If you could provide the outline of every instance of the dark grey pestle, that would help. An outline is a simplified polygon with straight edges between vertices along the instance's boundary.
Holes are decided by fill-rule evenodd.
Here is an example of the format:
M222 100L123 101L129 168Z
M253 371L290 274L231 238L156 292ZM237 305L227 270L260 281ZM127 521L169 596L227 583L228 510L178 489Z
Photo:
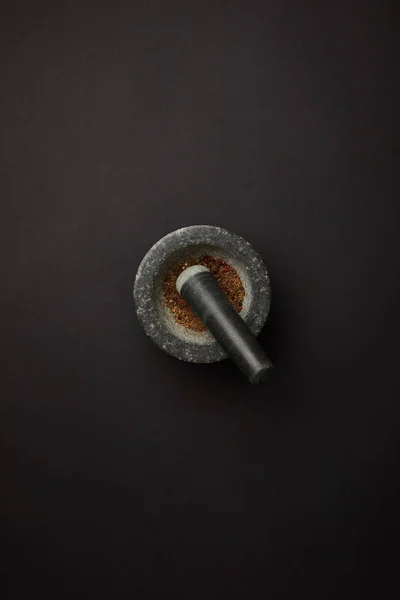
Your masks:
M231 304L214 277L206 267L197 265L184 270L177 279L176 286L179 293L188 303L217 341L240 370L244 372L251 383L258 383L263 380L273 365L256 339L253 335L244 321L239 314Z

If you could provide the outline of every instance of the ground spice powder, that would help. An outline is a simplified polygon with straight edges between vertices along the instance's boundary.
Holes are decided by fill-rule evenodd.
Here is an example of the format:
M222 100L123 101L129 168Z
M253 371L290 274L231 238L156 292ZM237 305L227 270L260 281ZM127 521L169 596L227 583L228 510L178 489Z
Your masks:
M230 265L221 259L206 255L199 258L186 259L178 264L168 272L163 283L163 291L166 304L169 309L172 313L177 323L195 331L203 331L206 329L201 321L192 310L190 306L179 294L176 288L176 281L181 272L188 267L199 264L207 267L217 280L218 284L225 293L231 303L239 313L242 309L242 306L245 293L243 284L236 270Z

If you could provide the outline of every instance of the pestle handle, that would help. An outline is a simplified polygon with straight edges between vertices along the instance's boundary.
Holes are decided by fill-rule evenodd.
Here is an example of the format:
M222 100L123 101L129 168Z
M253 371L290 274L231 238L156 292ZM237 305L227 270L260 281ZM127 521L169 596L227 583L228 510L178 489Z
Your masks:
M238 368L244 372L251 383L258 383L264 379L268 371L273 365L256 339L253 335L244 321L239 314L231 304L213 276L206 267L198 265L188 268L179 275L176 284L179 294L189 303L191 307Z

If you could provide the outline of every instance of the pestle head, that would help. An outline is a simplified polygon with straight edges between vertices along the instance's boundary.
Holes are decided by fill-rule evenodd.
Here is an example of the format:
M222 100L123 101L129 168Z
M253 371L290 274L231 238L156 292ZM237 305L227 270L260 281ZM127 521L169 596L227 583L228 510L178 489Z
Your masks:
M203 272L209 272L209 269L207 267L200 265L195 265L185 269L178 277L176 283L176 287L179 294L180 294L183 286L190 278L198 273Z

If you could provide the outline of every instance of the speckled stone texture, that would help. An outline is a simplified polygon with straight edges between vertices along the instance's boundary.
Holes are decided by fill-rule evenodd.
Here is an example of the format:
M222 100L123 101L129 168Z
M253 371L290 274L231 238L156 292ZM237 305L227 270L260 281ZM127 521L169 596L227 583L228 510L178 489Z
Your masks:
M162 284L168 270L181 261L190 257L199 257L207 254L225 260L237 271L244 285L245 293L241 315L255 336L259 334L267 319L271 300L271 291L268 273L264 263L259 255L248 242L238 235L216 226L198 225L179 229L165 236L154 245L144 257L138 269L135 280L133 293L137 316L145 332L160 348L179 359L197 363L206 363L219 361L228 357L209 332L196 332L177 324L165 303L162 288Z

